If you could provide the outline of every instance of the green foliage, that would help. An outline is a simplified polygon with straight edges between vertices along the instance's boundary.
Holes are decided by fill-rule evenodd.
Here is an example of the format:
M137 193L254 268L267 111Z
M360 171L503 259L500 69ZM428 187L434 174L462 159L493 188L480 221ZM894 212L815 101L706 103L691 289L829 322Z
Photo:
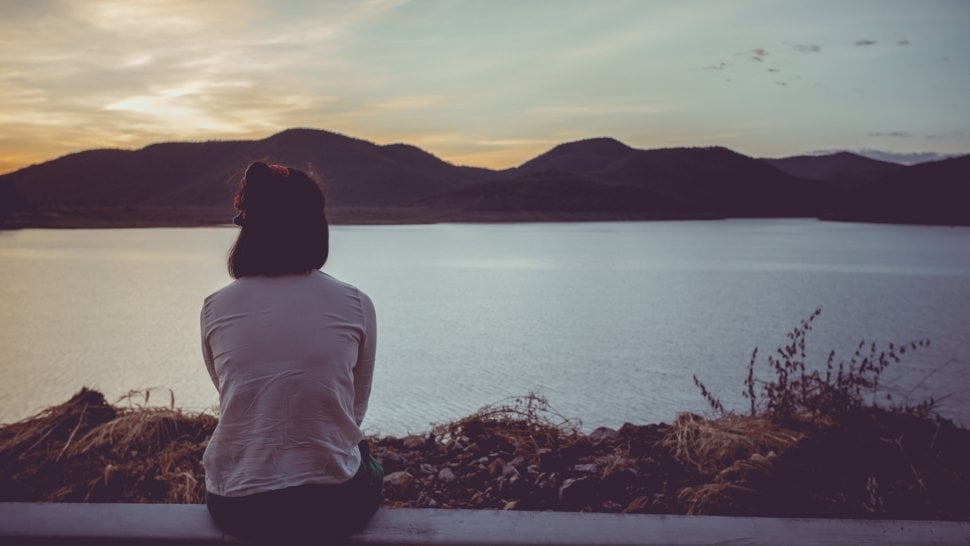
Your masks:
M880 348L876 342L861 341L849 361L836 360L835 350L829 353L823 372L808 366L806 355L806 338L822 309L817 309L787 334L788 343L767 356L768 378L764 379L757 375L755 369L758 362L758 348L754 349L748 367L742 395L748 400L750 416L760 415L781 419L789 419L799 415L833 416L866 407L885 407L892 410L927 415L932 411L935 401L932 397L916 404L894 402L892 395L881 388L880 378L890 364L900 362L901 356L930 344L928 339L915 340L901 345L890 343L887 348ZM695 375L693 380L714 411L722 415L727 414L721 401L711 393Z

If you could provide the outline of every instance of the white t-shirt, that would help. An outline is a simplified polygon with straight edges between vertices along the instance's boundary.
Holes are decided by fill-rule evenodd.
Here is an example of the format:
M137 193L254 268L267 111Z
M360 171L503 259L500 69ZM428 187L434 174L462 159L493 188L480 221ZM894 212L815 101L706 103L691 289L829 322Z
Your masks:
M220 395L220 419L203 456L208 491L223 496L242 496L299 485L343 483L353 477L359 467L361 458L357 445L363 436L359 428L367 408L374 367L376 340L376 318L373 303L363 292L318 270L308 274L240 278L207 297L201 313L202 349L206 367Z

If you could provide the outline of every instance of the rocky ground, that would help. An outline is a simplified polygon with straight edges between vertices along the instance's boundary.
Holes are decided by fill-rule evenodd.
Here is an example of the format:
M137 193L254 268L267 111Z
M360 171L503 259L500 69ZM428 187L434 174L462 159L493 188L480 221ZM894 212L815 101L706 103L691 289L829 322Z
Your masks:
M542 398L534 395L510 400L418 436L371 438L372 452L384 465L386 507L472 508L519 510L555 510L646 513L970 520L970 431L935 416L868 408L834 418L807 414L783 423L759 416L724 416L713 420L685 413L672 424L623 425L617 429L601 428L583 435L571 421L556 415ZM175 409L122 408L108 404L100 393L84 389L69 401L32 418L0 428L0 501L202 502L204 492L201 454L217 419L207 415L187 415Z

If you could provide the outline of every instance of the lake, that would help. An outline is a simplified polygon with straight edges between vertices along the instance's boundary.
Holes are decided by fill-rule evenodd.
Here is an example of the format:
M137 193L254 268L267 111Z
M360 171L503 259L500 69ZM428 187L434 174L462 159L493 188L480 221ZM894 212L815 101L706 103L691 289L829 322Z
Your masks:
M970 228L837 223L803 219L603 223L465 224L332 227L330 260L323 270L362 289L374 299L379 319L378 363L365 431L389 434L426 431L430 425L465 416L486 404L533 391L544 395L561 414L582 419L584 429L673 420L679 412L708 409L690 377L695 373L731 408L743 410L741 391L752 348L766 353L785 343L785 333L819 306L823 310L808 338L809 358L822 366L830 349L847 360L861 339L883 343L929 338L933 344L889 367L884 380L896 399L942 398L940 412L966 425L970 418ZM133 389L153 389L150 401L195 410L213 408L218 400L200 359L199 309L204 296L230 281L223 261L236 231L228 228L80 230L27 230L0 232L0 326L0 422L11 422L68 398L83 385L98 388L113 402Z

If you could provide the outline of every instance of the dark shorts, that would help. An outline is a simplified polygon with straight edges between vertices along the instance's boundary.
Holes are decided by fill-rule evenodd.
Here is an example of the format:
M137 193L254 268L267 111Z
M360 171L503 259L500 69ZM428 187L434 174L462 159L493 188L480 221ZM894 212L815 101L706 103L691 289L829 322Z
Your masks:
M311 542L319 544L343 538L361 529L377 509L382 499L383 468L370 454L366 440L359 444L362 463L355 476L345 483L332 485L303 485L240 497L224 497L206 491L206 504L211 515L222 531L239 538L275 544Z

